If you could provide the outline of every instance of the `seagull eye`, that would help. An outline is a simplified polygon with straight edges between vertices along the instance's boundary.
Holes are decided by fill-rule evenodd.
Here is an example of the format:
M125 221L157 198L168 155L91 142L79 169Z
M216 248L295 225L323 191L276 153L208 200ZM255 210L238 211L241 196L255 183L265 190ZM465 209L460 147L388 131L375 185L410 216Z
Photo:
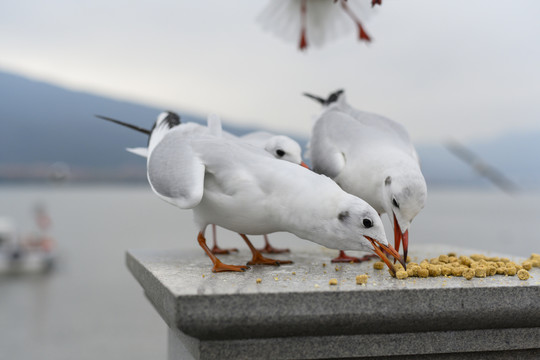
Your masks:
M371 228L373 225L373 223L371 219L367 218L365 218L364 220L363 218L363 223L364 227L369 228Z
M284 151L280 149L276 150L276 152L277 156L282 157L285 155L285 151Z
M392 202L395 207L399 209L399 205L395 198L393 198Z

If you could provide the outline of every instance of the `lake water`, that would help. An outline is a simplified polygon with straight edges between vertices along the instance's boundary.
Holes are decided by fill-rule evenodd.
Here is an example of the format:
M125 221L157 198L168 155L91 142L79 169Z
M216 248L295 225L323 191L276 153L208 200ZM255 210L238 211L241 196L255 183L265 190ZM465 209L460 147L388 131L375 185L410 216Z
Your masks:
M45 204L53 221L52 233L57 242L59 253L59 267L48 275L0 277L0 359L166 359L166 326L144 296L140 286L129 273L125 265L125 250L132 248L198 248L196 237L197 230L191 222L191 211L182 211L158 199L147 186L5 186L0 186L0 216L10 216L16 221L22 234L35 228L31 211L37 201ZM427 207L415 220L410 231L410 243L443 243L464 247L528 257L531 252L540 252L540 238L537 229L540 218L540 193L524 193L512 196L495 191L461 190L430 190ZM296 248L300 252L302 248L317 246L288 234L281 233L270 236L276 246ZM236 246L248 253L238 235L222 230L218 232L223 246ZM392 239L392 230L387 225L387 233ZM254 242L261 244L260 237L254 237Z

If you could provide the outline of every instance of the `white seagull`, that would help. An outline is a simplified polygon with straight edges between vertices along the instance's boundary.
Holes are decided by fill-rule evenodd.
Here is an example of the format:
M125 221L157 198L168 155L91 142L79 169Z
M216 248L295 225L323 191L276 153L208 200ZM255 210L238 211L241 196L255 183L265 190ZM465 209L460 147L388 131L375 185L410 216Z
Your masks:
M314 171L328 176L336 181L342 189L367 201L380 214L386 213L394 226L394 247L398 252L402 241L405 260L408 250L408 232L411 222L424 206L427 198L427 189L425 180L421 171L418 156L406 130L401 124L382 116L357 110L347 103L343 90L339 90L325 99L309 94L304 94L314 99L326 107L314 124L308 150Z
M305 50L311 42L316 46L321 46L330 40L346 33L354 29L357 31L359 40L371 43L371 38L363 26L362 21L369 16L369 0L297 0L277 1L271 0L261 13L258 18L263 28L286 40L298 41L299 50ZM382 0L372 0L370 6L381 5Z
M302 151L300 145L296 141L289 137L284 135L278 135L264 131L255 131L239 137L239 140L265 150L277 159L283 160L309 168L302 159ZM272 246L269 241L267 233L263 237L265 242L265 246L260 251L264 253L280 253L289 252L289 249L279 249ZM214 237L215 242L215 227L213 227Z
M363 200L345 192L330 179L287 161L279 161L263 150L256 151L253 146L237 141L205 134L194 136L187 126L178 122L170 112L161 113L150 133L148 150L147 173L150 186L158 197L180 208L193 210L194 220L199 229L198 242L213 262L212 271L245 271L248 266L223 264L207 247L204 232L208 225L215 224L240 234L254 255L248 265L279 265L279 261L263 257L253 246L245 234L261 235L279 231L291 232L299 237L332 248L354 250L373 251L381 257L393 272L393 267L384 252L389 253L402 263L403 259L387 242L382 222L376 211Z

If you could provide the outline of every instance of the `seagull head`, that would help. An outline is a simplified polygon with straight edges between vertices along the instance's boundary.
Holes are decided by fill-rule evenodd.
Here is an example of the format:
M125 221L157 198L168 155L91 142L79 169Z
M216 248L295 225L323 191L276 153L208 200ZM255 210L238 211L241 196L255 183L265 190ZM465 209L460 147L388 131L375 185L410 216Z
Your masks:
M165 111L159 114L150 132L149 140L148 144L148 148L152 151L155 147L163 138L169 131L177 126L181 123L179 115L171 111Z
M376 210L363 200L352 195L339 204L333 223L334 232L339 239L335 240L337 247L342 250L354 250L374 252L384 261L392 272L396 272L394 268L387 257L388 254L392 256L406 267L404 259L399 254L387 241L382 221Z
M266 143L264 149L277 159L288 161L297 164L301 165L307 168L307 165L302 161L301 152L301 148L299 144L295 141L289 137L281 135L271 137Z
M389 175L385 178L383 186L383 206L390 219L394 227L394 246L399 252L400 243L403 242L403 257L406 259L408 251L408 230L412 221L425 205L427 194L427 189L425 180L420 171L411 171L405 172L403 171L398 174Z

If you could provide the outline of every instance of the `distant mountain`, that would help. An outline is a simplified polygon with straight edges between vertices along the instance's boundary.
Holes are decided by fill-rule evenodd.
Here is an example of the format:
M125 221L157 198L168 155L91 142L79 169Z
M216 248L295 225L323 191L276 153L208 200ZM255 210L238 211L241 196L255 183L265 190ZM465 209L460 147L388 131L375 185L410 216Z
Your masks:
M124 151L126 147L146 146L147 139L144 135L95 118L94 114L111 116L149 129L162 109L71 90L0 71L0 181L19 181L27 179L43 179L70 169L72 180L128 180L145 181L145 160ZM540 185L540 132L506 134L496 139L464 144L483 159L520 184L527 187ZM474 170L453 155L441 144L418 144L417 148L421 159L423 172L430 185L487 185L487 181L480 178ZM260 129L236 126L225 124L225 129L237 135ZM205 123L203 117L186 113L180 109L169 109L180 113L183 120ZM304 148L308 139L295 137Z
M141 158L125 151L125 147L145 146L148 140L145 135L96 118L94 114L106 115L138 125L145 128L150 128L159 113L166 110L66 89L0 71L0 180L21 180L28 177L40 178L45 177L52 171L69 167L76 178L95 180L136 179L145 180L145 161ZM256 130L252 128L224 125L225 130L237 135ZM169 109L180 113L183 121L206 122L203 118L174 109ZM51 169L50 165L55 163L62 164Z

